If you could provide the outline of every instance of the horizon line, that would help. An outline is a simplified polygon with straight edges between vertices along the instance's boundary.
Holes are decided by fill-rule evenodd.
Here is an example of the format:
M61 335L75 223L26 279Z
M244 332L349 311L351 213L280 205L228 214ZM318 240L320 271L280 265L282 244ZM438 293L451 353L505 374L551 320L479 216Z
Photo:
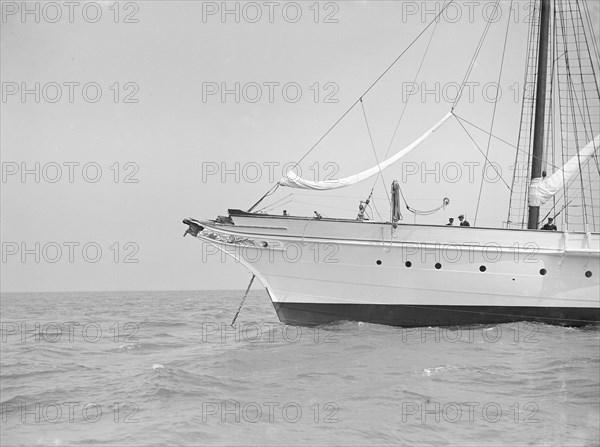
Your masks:
M193 291L197 292L216 291L237 291L241 290L243 292L246 288L241 288L239 289L166 289L136 290L76 290L70 291L66 290L50 291L0 291L0 295L5 294L46 293L107 293L130 292L184 292Z

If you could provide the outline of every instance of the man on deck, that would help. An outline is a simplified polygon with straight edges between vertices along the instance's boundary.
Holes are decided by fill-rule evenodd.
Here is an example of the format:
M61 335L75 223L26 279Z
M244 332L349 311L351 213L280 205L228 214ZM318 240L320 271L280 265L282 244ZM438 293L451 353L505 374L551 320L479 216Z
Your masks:
M454 218L449 218L449 223L445 224L448 226L453 226L454 222Z
M556 225L553 224L553 218L548 218L548 219L547 223L540 229L545 230L556 231L557 229Z
M466 220L465 221L464 215L460 214L458 217L460 221L460 226L463 226L470 227L470 223Z

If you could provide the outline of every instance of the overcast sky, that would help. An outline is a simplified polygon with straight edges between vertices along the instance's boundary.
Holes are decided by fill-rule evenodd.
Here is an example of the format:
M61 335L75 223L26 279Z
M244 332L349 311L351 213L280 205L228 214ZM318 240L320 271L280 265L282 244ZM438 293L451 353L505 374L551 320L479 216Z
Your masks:
M141 1L135 2L30 3L2 2L1 59L2 96L1 113L2 181L1 185L2 291L228 289L245 287L249 276L242 266L213 256L203 263L202 244L183 236L183 217L214 218L232 208L248 209L283 173L285 164L299 159L431 21L443 2L400 1L276 2L227 2L230 13L223 15L222 2ZM450 110L457 83L461 83L494 2L457 2L438 23L417 81L412 84L434 28L430 28L363 100L378 159L382 161L405 103L407 108L388 156L412 142ZM446 196L452 201L448 209L420 222L442 224L461 213L475 216L484 158L454 119L408 157L383 173L386 187L397 178L410 205L419 209L435 209ZM352 175L377 163L360 105L301 164L303 176L311 180ZM519 1L510 24L494 133L514 144L517 138L530 7ZM502 15L491 27L456 113L489 130L510 2L501 1ZM310 216L315 209L327 216L355 218L359 199L367 197L375 180L329 194L296 194L291 202L283 188L263 205L283 199L276 211ZM490 169L478 215L478 225L501 227L507 212L509 190ZM510 185L515 149L493 140L489 155ZM386 221L390 212L381 178L375 188L375 203ZM469 128L482 150L487 148L487 136ZM590 12L598 24L598 2L589 2ZM405 222L414 218L404 213Z

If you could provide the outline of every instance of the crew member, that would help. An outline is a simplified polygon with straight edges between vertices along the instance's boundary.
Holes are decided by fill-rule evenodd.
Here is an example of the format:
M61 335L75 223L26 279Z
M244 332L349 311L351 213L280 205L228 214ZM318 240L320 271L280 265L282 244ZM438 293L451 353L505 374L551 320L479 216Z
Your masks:
M450 219L449 217L449 223L445 224L448 226L453 226L454 220L455 219L451 217Z
M460 214L458 217L460 221L460 226L463 226L470 227L470 223L466 220L465 221L464 215Z
M553 224L553 218L548 218L548 219L547 223L540 229L545 230L556 231L557 229L556 225Z

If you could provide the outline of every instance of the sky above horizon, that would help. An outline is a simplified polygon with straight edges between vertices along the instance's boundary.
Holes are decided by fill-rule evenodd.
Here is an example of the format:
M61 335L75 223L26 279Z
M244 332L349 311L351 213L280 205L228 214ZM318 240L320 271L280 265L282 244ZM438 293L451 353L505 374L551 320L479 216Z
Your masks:
M239 264L203 253L203 245L184 235L183 218L212 219L231 208L248 209L330 128L439 12L443 2L410 1L264 2L145 1L129 2L3 2L0 37L2 96L0 126L2 173L1 192L2 292L35 291L240 289L246 286L250 274ZM363 171L411 143L449 111L495 2L455 2L435 26L431 26L363 99L345 118L300 164L302 176L310 180L344 177ZM482 187L482 201L477 205L485 158L454 117L401 163L384 171L383 177L353 187L322 194L280 189L260 206L280 201L272 212L311 215L315 209L325 216L355 218L359 203L374 187L374 201L383 220L388 220L387 190L393 178L399 180L410 206L424 211L438 207L446 196L452 201L445 210L415 222L441 224L462 213L481 226L501 227L507 215L510 185L515 148L493 139L488 155L498 169L488 169ZM530 10L529 2L517 1L510 19L501 79L499 75L510 2L501 0L501 14L490 29L455 113L489 131L498 81L501 88L492 132L512 144L517 142ZM488 136L470 126L469 131L483 152L487 149ZM600 2L589 1L588 6L594 24L599 23ZM404 222L414 222L404 210ZM391 138L401 115L397 135Z

